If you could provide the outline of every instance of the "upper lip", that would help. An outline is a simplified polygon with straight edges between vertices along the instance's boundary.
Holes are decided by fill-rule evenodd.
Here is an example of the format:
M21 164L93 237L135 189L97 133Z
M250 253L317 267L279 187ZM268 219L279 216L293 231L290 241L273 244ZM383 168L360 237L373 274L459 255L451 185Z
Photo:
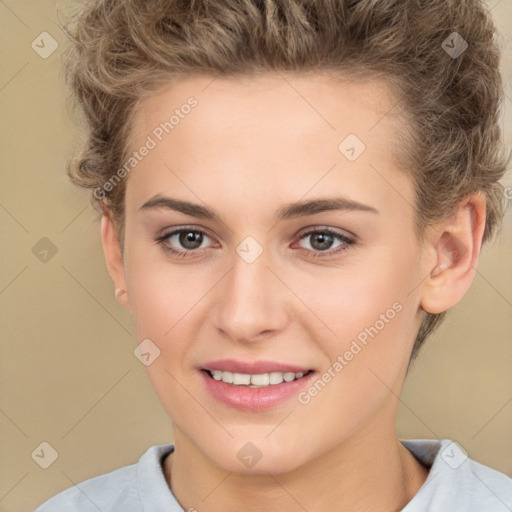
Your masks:
M284 373L289 372L298 373L302 372L305 373L311 369L309 368L272 361L243 361L231 359L224 359L209 362L204 365L203 369L212 370L218 370L228 372L254 375L275 372L279 372Z

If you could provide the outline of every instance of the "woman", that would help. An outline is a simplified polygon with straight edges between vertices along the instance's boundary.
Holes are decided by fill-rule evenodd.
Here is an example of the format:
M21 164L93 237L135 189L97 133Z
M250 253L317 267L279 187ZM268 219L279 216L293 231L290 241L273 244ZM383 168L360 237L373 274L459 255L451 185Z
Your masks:
M497 113L503 96L493 22L480 1L407 2L397 1L206 0L186 2L167 0L89 0L70 26L69 81L88 119L89 139L69 168L74 183L89 189L102 214L101 235L107 264L119 302L133 314L139 346L135 350L173 424L174 444L151 447L138 463L76 485L43 505L37 511L216 511L245 510L370 511L508 510L512 505L512 479L472 460L450 439L399 441L395 424L400 392L411 360L447 310L460 301L473 281L482 243L490 238L502 218L501 179L506 167Z

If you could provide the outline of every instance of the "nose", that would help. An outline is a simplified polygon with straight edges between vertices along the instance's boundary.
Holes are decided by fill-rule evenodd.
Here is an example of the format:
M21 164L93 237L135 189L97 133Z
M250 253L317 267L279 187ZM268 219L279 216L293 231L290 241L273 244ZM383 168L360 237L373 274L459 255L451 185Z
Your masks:
M289 292L276 275L279 271L274 268L270 269L269 264L264 252L260 257L251 263L245 261L235 253L233 259L233 266L231 270L222 281L222 285L217 291L213 316L215 327L225 336L234 341L249 344L269 338L283 331L290 319L290 302Z

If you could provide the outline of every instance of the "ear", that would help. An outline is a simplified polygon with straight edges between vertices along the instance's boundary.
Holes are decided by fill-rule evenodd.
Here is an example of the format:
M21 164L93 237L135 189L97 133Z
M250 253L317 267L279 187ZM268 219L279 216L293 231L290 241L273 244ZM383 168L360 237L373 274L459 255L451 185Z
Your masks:
M469 288L474 278L479 258L485 226L486 215L485 208L485 197L479 192L467 197L458 204L450 217L436 225L427 236L427 248L429 255L426 271L431 273L423 283L420 306L428 313L439 313L447 310L460 301Z
M116 290L121 290L121 293L116 293L116 298L121 305L131 311L126 282L124 268L124 262L119 244L116 228L108 213L103 213L101 220L101 236L104 252L107 269L114 283Z

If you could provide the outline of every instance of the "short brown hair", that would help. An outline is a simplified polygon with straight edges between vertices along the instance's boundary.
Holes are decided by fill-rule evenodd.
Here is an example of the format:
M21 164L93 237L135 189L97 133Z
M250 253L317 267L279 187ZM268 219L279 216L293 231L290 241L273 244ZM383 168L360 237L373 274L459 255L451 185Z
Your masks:
M270 71L329 71L362 76L381 75L390 81L407 112L409 145L404 151L416 188L415 212L417 224L424 227L446 215L464 196L482 190L487 202L484 241L491 237L503 215L503 188L499 182L507 167L499 121L500 108L503 98L503 85L499 70L500 51L495 38L496 28L483 0L93 0L87 0L69 22L66 31L71 41L66 60L66 77L86 117L88 137L86 143L68 163L68 173L74 183L94 191L103 185L125 160L129 137L131 116L138 101L172 78L198 73L227 76ZM121 183L100 198L93 192L93 202L111 215L123 245L125 183ZM413 359L425 339L441 322L445 313L428 314L421 325L412 354ZM456 57L446 49L455 47L455 41L464 52Z

